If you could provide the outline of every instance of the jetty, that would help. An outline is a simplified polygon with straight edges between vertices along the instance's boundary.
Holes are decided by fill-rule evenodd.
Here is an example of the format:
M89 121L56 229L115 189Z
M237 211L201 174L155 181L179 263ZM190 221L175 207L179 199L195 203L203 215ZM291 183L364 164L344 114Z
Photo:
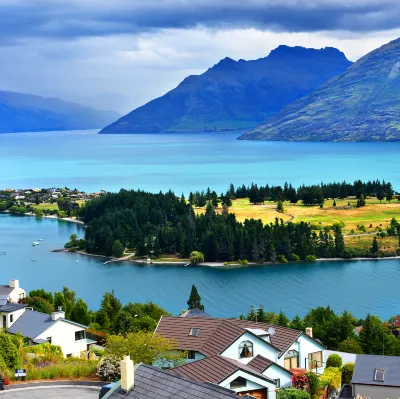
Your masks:
M6 252L4 251L0 251L0 255L6 255Z

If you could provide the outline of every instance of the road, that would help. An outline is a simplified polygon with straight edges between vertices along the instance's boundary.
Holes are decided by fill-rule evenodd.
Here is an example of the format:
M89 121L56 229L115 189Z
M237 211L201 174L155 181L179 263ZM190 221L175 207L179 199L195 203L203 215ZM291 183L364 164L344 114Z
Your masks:
M1 391L0 392L0 398L25 399L94 399L98 399L99 395L100 387L95 389L91 388L83 387L70 386L66 387L60 387L51 386L47 387L23 388Z

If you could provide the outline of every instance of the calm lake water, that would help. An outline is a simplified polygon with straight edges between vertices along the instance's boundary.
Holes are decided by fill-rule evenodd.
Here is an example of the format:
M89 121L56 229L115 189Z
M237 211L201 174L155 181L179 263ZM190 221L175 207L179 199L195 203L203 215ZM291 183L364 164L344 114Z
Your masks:
M336 311L349 310L358 317L365 317L368 311L385 319L399 313L398 289L400 278L400 260L340 262L324 262L306 265L282 265L235 269L170 266L140 266L125 262L118 265L103 265L104 259L65 253L51 253L50 249L61 248L71 233L84 234L84 228L76 224L55 220L0 214L0 251L6 250L7 256L0 255L0 275L2 284L13 278L19 278L22 286L29 290L41 287L51 291L60 290L64 285L73 289L94 309L98 308L102 294L113 289L124 304L130 301L152 301L159 304L174 314L178 314L184 309L193 283L198 287L207 311L214 316L237 316L246 312L251 305L264 304L266 310L278 312L282 309L290 316L297 314L304 315L309 308L329 305ZM40 246L32 247L31 242L43 238Z
M282 184L286 181L296 184L379 178L391 181L396 189L400 189L400 143L301 143L236 141L237 133L126 135L96 135L97 131L63 132L0 134L0 187L12 188L65 186L90 191L102 189L116 191L122 188L138 188L155 192L172 188L178 194L209 187L219 192L226 189L230 183L239 184L261 183ZM50 249L61 248L71 233L84 234L83 227L72 223L0 214L0 252L6 250L7 256L0 255L0 285L16 277L27 290L41 287L51 291L59 290L64 285L73 289L94 308L98 308L102 293L113 289L123 302L152 300L176 314L185 308L191 285L196 283L208 311L215 316L236 316L247 311L250 305L264 304L267 310L279 312L282 308L288 315L304 314L309 308L328 304L338 311L349 309L357 316L363 317L370 312L386 318L399 313L397 294L400 280L400 261L327 262L310 265L285 265L235 269L216 269L196 267L160 266L139 266L127 263L112 266L103 264L104 260L71 254L51 253ZM31 242L43 237L41 246L32 247Z
M400 190L400 143L302 143L237 141L238 133L122 135L96 135L97 131L0 134L0 186L13 188L65 186L94 192L102 189L117 191L121 188L138 188L155 192L172 188L178 194L210 187L218 192L227 189L230 183L240 184L263 183L282 184L286 181L296 184L326 182L361 179L365 180L378 178L389 180Z

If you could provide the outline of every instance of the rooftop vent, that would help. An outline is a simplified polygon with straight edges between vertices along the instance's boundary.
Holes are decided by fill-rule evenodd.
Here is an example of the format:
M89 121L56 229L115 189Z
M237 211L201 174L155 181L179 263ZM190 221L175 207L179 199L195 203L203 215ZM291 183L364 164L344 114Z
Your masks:
M192 336L197 337L199 333L200 329L201 328L192 328L189 333L189 336Z

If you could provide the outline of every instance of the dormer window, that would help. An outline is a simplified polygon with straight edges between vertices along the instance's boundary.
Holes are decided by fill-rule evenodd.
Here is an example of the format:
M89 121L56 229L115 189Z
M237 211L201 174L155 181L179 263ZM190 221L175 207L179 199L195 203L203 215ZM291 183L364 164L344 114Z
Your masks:
M200 329L201 328L192 328L189 333L189 336L192 336L197 337L199 333Z
M241 377L238 377L230 383L230 389L234 389L246 387L247 385L247 380L245 378Z
M383 369L375 369L374 380L375 381L380 382L384 382L385 374L385 370Z
M248 358L253 357L253 343L250 341L243 341L239 346L239 357L240 359L244 358Z

